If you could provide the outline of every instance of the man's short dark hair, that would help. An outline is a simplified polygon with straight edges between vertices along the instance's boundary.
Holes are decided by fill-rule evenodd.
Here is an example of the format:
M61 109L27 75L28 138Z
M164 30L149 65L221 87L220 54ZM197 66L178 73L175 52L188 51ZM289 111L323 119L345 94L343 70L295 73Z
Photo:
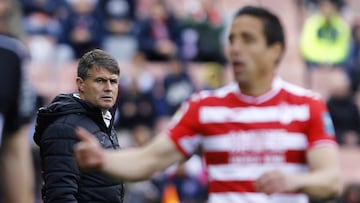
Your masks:
M267 41L267 45L271 45L278 42L282 45L285 50L285 38L283 29L279 19L276 15L272 13L268 10L262 7L250 6L244 6L237 11L235 15L235 18L240 16L247 15L253 16L259 18L260 18L263 23L264 33Z
M119 66L116 60L109 54L102 50L98 49L94 49L94 50L88 52L83 55L80 60L78 66L77 72L77 76L85 80L88 76L88 70L92 68L103 68L110 71L112 73L119 75L120 71Z

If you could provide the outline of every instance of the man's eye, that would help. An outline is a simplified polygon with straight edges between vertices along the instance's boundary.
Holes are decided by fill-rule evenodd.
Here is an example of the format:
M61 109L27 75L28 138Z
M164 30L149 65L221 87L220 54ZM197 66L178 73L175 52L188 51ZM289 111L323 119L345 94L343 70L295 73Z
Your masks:
M230 43L232 43L234 39L233 35L230 35L228 39Z
M95 81L99 83L102 83L106 81L107 80L101 79L96 79Z
M251 43L255 41L254 37L248 35L244 35L243 38L244 42L249 43Z

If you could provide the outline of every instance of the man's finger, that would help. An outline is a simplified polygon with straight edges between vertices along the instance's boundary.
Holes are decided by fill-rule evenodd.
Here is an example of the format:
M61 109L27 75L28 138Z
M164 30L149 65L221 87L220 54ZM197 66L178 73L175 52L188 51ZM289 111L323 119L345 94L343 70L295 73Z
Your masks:
M77 127L75 130L76 135L77 135L80 140L80 141L89 142L94 142L93 140L93 136L85 129L81 127Z

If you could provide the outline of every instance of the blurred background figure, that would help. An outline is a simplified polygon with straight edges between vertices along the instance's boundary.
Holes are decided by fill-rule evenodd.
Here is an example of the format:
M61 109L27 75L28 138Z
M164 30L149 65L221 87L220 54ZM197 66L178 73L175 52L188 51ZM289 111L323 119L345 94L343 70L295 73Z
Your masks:
M360 144L360 118L359 109L351 92L350 81L347 74L344 70L338 69L338 71L332 73L328 79L329 93L329 97L327 101L327 105L329 109L329 112L333 120L335 130L335 134L338 142L342 145L357 146Z
M69 15L69 6L65 0L52 1L48 0L19 0L22 4L22 10L24 14L23 21L23 26L25 31L27 35L27 44L29 47L31 54L32 60L38 63L46 63L49 59L52 63L61 57L66 58L70 58L71 54L71 50L61 49L62 48L59 44L62 37L64 33L63 26L63 22L65 18ZM63 55L59 52L63 50Z
M182 34L182 38L183 44L182 49L184 58L191 61L206 62L216 62L221 64L225 64L224 47L224 43L225 19L223 12L221 9L221 1L213 0L190 1L185 1L184 5L186 13L182 20L184 25L184 30Z
M14 22L16 26L17 17L22 16L19 12L19 5L17 1L5 0L0 0L0 59L1 63L0 68L1 71L0 78L0 142L1 146L0 151L0 162L1 181L0 202L9 203L26 203L33 202L35 198L34 171L31 153L31 146L28 137L29 130L36 111L36 95L29 82L28 77L27 66L29 62L29 53L23 42L13 36L22 37L21 30L13 30Z
M349 23L344 18L341 12L342 4L343 4L342 0L318 0L318 10L307 18L303 26L300 38L300 47L302 56L306 64L306 71L305 80L306 86L320 92L323 96L327 97L327 90L322 81L327 77L327 73L331 67L343 68L348 55L351 36L350 27Z
M100 0L99 3L99 7L104 17L105 27L105 32L106 36L103 41L102 44L103 49L107 51L111 54L117 59L122 62L129 62L133 58L137 51L138 47L135 30L136 12L137 1L133 0Z
M64 0L53 1L47 0L21 0L24 18L23 22L25 30L28 35L45 35L53 38L57 41L61 37L62 31L61 21L68 15L68 7Z
M180 163L172 166L167 169L164 176L155 180L156 185L159 187L163 203L170 203L173 201L163 201L168 199L169 191L171 192L173 186L176 191L178 197L179 203L205 203L207 200L207 191L208 183L206 179L206 175L200 155L194 155L186 161Z
M340 203L359 203L360 201L360 184L356 183L352 183L347 185L346 186L339 202Z
M346 70L347 70L351 80L351 89L352 93L356 94L359 92L360 82L360 17L359 20L353 24L352 29L352 39L350 47L350 51L349 56L347 62Z
M148 60L153 61L163 61L174 57L179 56L179 48L181 45L181 37L180 39L181 30L180 19L175 15L173 15L171 10L164 0L155 0L150 6L149 16L139 19L138 26L138 30L137 37L139 44L139 51L143 52Z
M97 7L97 0L69 0L70 8L70 12L68 16L64 19L63 26L63 34L61 42L69 45L74 53L74 58L78 59L79 58L88 51L89 51L95 48L100 48L105 35L105 26L103 22L104 20L103 16L100 11Z
M0 23L0 33L14 36L22 40L24 40L25 36L25 33L21 26L17 26L22 22L23 18L22 9L21 11L21 6L18 1L1 0L0 3L0 18L1 16Z
M115 127L120 130L132 130L136 126L140 124L145 125L152 128L156 119L156 113L154 105L153 97L152 93L155 81L154 75L150 71L147 64L146 56L142 53L138 52L133 56L132 61L132 67L129 68L129 70L122 70L122 76L120 76L120 95L118 103L117 116Z
M189 75L186 70L187 67L177 58L172 58L167 62L169 71L164 78L164 91L166 102L168 105L168 110L169 116L173 115L180 106L182 102L189 98L194 91L195 90L194 85Z

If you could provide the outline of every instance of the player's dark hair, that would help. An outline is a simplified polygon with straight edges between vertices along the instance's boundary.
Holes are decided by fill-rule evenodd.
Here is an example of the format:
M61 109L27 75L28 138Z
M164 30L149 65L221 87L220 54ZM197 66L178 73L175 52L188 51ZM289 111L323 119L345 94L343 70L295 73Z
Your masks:
M235 18L240 16L247 15L253 16L259 18L263 22L264 34L266 38L267 42L267 45L271 45L278 42L282 45L285 50L285 38L283 28L278 17L265 8L254 6L246 6L241 8L235 13Z

